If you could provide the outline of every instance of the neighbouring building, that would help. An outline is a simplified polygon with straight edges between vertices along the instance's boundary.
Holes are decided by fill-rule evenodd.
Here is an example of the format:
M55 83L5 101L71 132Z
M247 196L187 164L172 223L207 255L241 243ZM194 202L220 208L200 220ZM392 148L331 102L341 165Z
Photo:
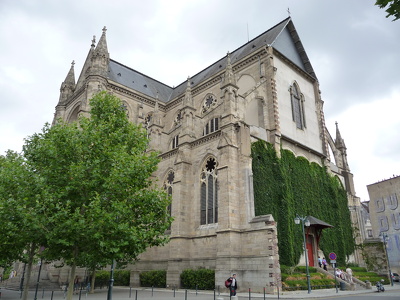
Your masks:
M392 178L383 180L369 185L367 187L370 199L369 206L369 211L372 229L374 237L383 240L383 235L385 235L387 250L387 254L392 272L400 273L400 209L399 205L400 185L400 176L393 176Z
M340 179L348 194L348 205L351 212L352 223L356 226L360 223L359 200L355 193L353 179L347 160L346 147L337 126L335 140L326 128L319 83L291 18L287 18L273 27L176 86L171 87L110 58L107 45L105 27L97 45L94 39L79 77L75 83L74 63L61 87L60 98L55 110L54 123L59 117L69 122L77 120L79 114L90 114L89 99L96 93L105 89L122 99L130 121L142 124L148 130L151 148L160 151L161 162L155 175L159 181L172 196L171 214L175 219L169 232L170 242L165 246L152 248L141 255L139 260L132 268L131 284L139 285L139 272L156 269L167 269L167 285L180 286L180 273L185 269L202 267L216 270L216 285L222 285L230 271L237 273L243 287L251 286L254 291L261 291L266 286L269 292L274 292L279 284L280 272L276 224L272 215L255 216L252 174L251 143L261 139L273 145L278 151L281 147L325 167ZM309 243L313 243L316 238L311 234ZM316 254L318 249L312 245L311 250ZM365 236L357 237L360 243ZM316 264L316 255L311 263ZM354 259L360 260L356 252Z

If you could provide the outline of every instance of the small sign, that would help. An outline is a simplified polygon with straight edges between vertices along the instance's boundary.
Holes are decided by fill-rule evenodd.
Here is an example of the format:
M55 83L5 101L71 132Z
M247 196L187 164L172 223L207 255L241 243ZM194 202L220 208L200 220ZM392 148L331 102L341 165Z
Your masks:
M336 260L330 260L331 265L332 264L336 264Z
M329 254L329 258L332 260L336 260L337 257L335 253L334 254L333 252Z

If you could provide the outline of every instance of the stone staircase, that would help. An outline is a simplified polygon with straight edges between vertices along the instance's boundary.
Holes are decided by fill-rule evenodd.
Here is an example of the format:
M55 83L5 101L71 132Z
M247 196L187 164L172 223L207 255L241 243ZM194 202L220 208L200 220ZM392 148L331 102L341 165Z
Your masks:
M353 276L353 283L351 283L338 277L336 277L337 282L339 282L339 285L344 285L347 291L348 290L355 290L372 289L371 284L369 283L364 282L358 279ZM330 277L334 279L335 279L334 270L329 268L326 272L323 268L315 267L318 272L325 274Z

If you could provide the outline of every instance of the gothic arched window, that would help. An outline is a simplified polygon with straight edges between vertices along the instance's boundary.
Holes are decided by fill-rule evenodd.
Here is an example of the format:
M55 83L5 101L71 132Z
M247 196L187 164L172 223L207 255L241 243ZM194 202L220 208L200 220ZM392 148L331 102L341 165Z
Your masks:
M211 133L216 131L219 130L219 118L213 118L207 123L203 130L203 136L204 136Z
M179 135L178 135L174 136L174 137L172 141L172 149L174 149L178 147L179 145Z
M167 175L165 180L163 186L164 189L169 196L172 197L173 185L175 175L173 170L170 170ZM169 216L172 216L172 204L169 204L169 205L167 208ZM171 229L170 227L167 229Z
M202 170L200 178L200 224L202 225L216 223L218 222L218 192L217 169L217 163L215 158L211 157L207 159L207 160Z
M300 93L298 85L295 82L290 88L291 99L292 115L293 120L296 124L296 127L300 129L304 129L306 127L304 109L304 99L302 94Z

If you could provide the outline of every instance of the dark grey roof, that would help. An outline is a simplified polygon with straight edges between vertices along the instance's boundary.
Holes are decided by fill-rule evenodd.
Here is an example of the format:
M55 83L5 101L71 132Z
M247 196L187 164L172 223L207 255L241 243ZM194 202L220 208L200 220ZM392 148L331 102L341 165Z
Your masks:
M109 66L108 74L108 78L125 86L135 90L139 92L154 98L158 95L160 101L166 102L169 100L173 90L173 88L160 82L137 71L110 59Z
M333 227L335 227L327 223L312 216L307 216L307 218L310 222L310 225L313 225L315 227L320 227L324 228Z
M265 46L271 46L282 54L303 70L315 78L316 77L296 31L290 17L289 17L262 34L235 50L230 55L232 64L234 64L253 52ZM138 91L144 94L155 98L158 91L159 101L166 102L183 94L186 90L187 80L174 88L168 86L141 73L123 65L113 60L110 60L109 69L109 78L121 84ZM225 55L224 57L190 78L193 87L194 87L205 80L224 70L226 66L227 59Z

